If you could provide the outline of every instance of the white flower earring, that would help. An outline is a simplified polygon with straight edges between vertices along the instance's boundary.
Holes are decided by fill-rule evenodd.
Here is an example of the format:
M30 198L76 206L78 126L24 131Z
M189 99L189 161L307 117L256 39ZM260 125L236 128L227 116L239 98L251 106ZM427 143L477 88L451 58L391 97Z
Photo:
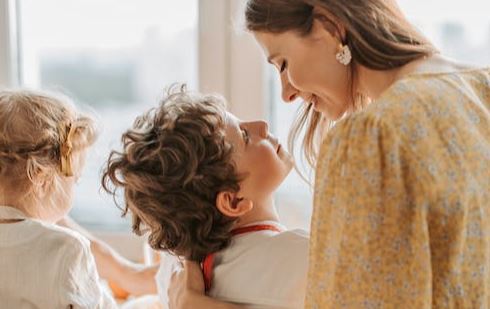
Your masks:
M339 47L340 50L339 51L336 55L336 57L337 61L346 66L351 62L352 58L352 56L351 51L348 45L344 45L340 44Z

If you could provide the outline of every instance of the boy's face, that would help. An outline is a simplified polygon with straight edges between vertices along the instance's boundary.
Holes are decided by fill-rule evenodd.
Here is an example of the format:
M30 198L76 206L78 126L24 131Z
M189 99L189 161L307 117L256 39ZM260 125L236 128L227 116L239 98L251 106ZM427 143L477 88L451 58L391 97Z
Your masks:
M234 146L233 159L236 165L239 174L244 174L245 178L240 184L240 196L248 198L256 201L268 198L282 182L288 174L293 166L293 159L283 146L279 144L278 140L269 133L267 123L263 121L244 122L235 117L233 114L227 112L225 121L226 127L225 132L227 141Z

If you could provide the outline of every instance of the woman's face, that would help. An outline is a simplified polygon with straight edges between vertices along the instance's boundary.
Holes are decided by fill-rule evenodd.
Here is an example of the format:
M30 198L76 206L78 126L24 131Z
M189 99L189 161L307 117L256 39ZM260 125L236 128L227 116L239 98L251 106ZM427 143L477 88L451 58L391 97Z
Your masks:
M343 115L347 109L350 101L349 68L335 60L339 49L340 40L327 31L321 22L315 20L311 32L304 37L291 30L283 33L254 32L254 36L263 49L269 62L275 66L279 72L282 86L282 97L285 102L290 102L299 97L306 102L311 102L315 110L319 111L326 117L331 120L337 119Z

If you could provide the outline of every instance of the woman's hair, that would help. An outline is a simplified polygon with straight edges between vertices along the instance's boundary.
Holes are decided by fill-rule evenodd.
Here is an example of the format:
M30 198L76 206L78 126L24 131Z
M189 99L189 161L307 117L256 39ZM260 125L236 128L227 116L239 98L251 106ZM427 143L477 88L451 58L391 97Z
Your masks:
M78 156L78 152L89 146L95 141L97 133L95 123L91 117L78 113L70 100L64 96L37 91L23 90L5 90L0 92L0 186L7 192L14 193L24 198L31 196L36 188L50 184L49 189L56 190L60 188L59 183L61 177L70 176L82 167L72 163L79 162L73 157Z
M232 159L232 146L225 139L225 107L223 99L217 96L193 94L186 91L184 86L170 88L158 107L137 118L133 124L133 128L125 132L122 137L123 148L122 152L114 151L110 155L102 180L103 188L116 197L118 187L124 190L125 204L123 215L130 211L132 215L133 231L140 236L145 231L144 226L150 229L149 245L156 250L168 250L177 255L196 261L202 261L207 254L218 251L229 245L231 238L230 232L235 219L224 216L216 207L216 198L220 191L238 192L240 179Z
M248 0L245 15L247 29L251 31L275 33L282 33L288 31L294 31L303 36L308 35L312 28L314 19L318 16L314 7L322 7L336 19L328 21L330 31L338 31L336 24L340 23L345 29L346 35L343 44L348 45L352 54L352 63L350 67L350 79L351 95L350 110L356 110L367 104L367 98L356 92L355 85L357 76L356 72L357 64L375 70L388 70L400 67L415 60L432 54L436 51L432 44L409 23L398 8L394 0ZM289 139L290 152L294 154L294 145L302 128L306 126L305 136L302 144L304 155L310 165L315 166L318 151L316 142L320 139L323 129L327 129L333 124L323 120L319 112L313 110L311 104L305 105L301 111L290 132Z

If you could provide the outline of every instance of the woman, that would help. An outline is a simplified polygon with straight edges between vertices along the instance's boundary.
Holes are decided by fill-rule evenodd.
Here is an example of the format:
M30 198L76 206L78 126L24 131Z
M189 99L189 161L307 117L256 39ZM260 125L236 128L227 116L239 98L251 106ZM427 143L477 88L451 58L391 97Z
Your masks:
M268 59L280 72L283 99L288 103L299 97L305 101L298 125L292 131L292 146L300 126L306 126L307 134L302 145L304 153L316 172L313 216L311 224L310 267L305 308L485 308L490 306L490 212L490 69L476 69L457 64L438 55L434 47L407 22L394 1L382 0L308 0L300 1L272 0L249 0L245 14L247 26L263 49ZM236 308L203 296L200 272L198 265L187 263L184 271L174 276L171 295L174 308Z

